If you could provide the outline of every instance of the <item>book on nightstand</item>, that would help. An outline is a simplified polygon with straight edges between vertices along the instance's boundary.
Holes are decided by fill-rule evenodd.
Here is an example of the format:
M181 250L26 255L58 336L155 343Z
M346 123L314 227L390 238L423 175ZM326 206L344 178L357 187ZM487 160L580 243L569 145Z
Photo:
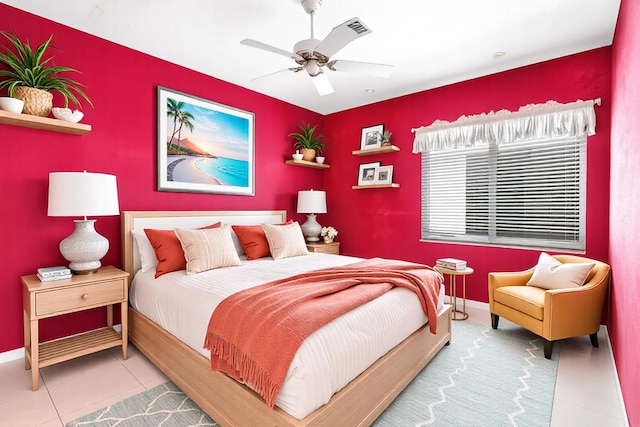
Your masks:
M41 276L38 272L37 276L41 282L49 282L61 280L64 280L72 278L72 274L62 275L49 276L47 277Z
M69 268L62 266L56 266L54 267L38 268L37 273L39 277L47 278L51 277L62 276L66 276L72 274Z
M444 258L436 260L436 266L451 270L458 271L465 270L467 265L466 261L452 258Z

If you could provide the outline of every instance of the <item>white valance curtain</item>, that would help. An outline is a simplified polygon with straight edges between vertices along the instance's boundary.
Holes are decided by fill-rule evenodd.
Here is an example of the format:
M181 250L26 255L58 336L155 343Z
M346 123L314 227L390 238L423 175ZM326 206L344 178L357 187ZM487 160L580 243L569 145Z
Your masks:
M551 138L559 136L586 136L594 135L596 122L594 105L600 105L600 99L585 101L578 100L572 103L562 104L555 101L549 101L543 104L532 104L521 107L517 112L503 110L471 116L462 116L454 122L436 120L430 125L411 130L415 133L413 148L413 153L418 153L446 149L466 147L493 142L499 144L534 139Z

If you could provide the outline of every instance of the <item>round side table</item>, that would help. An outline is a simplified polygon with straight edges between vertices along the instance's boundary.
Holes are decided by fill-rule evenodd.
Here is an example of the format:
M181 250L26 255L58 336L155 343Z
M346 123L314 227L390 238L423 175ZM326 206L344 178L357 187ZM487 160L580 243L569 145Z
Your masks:
M452 320L465 320L469 317L466 311L466 276L471 274L475 271L471 268L467 267L463 270L451 270L438 266L434 266L433 269L441 274L449 276L450 302L453 306L452 315ZM462 299L463 303L462 307L462 311L457 310L456 283L457 276L462 276Z

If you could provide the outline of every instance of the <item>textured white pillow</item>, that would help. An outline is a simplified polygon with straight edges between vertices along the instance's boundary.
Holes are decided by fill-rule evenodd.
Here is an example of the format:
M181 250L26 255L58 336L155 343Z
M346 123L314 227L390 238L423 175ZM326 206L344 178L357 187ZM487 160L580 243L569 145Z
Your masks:
M274 259L279 259L309 254L302 231L298 222L294 222L286 225L280 225L262 224L269 246L271 254Z
M568 263L564 264L544 252L540 254L538 263L527 285L547 289L552 289L575 288L581 287L595 264L593 263Z
M149 240L144 232L139 230L132 230L131 232L136 243L140 257L141 267L141 271L144 272L149 271L155 269L157 264L157 260L155 252Z
M187 266L186 270L188 275L222 267L242 265L232 239L229 225L222 225L220 228L191 230L187 229L175 229L175 232L180 242L184 252Z

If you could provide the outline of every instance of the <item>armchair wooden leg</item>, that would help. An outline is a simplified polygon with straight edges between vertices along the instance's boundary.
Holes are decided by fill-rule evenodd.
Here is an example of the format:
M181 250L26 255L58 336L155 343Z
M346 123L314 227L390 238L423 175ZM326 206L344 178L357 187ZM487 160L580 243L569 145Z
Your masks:
M592 346L596 348L599 348L598 340L597 335L597 333L595 333L589 335L591 342Z
M543 343L544 357L547 359L551 359L553 344L553 342L543 338Z
M493 329L497 329L498 327L499 320L499 316L493 313L491 313L491 325Z

